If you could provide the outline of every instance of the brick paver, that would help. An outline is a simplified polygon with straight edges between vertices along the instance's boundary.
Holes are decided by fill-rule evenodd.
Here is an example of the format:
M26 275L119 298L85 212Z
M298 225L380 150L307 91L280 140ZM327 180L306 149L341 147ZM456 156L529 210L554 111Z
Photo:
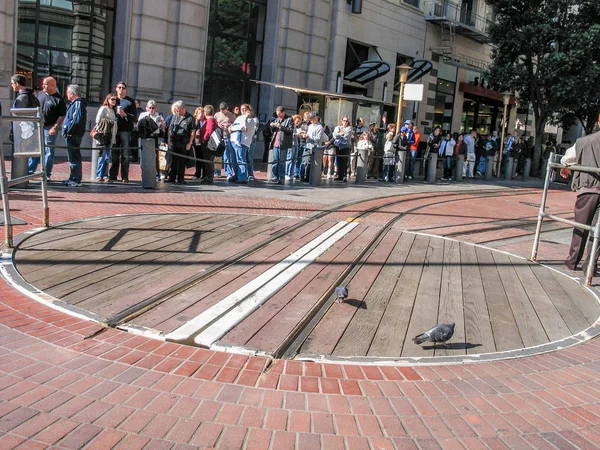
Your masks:
M31 448L45 448L54 445L60 448L188 448L298 449L511 448L598 448L600 444L600 341L593 339L575 347L521 359L450 366L397 367L289 362L268 363L268 358L234 355L157 342L112 329L85 340L98 327L40 305L0 280L0 448L11 449L25 443ZM263 214L306 215L325 207L322 195L302 189L304 200L276 188L254 196L253 190L223 185L225 193L169 189L146 193L134 184L127 189L113 187L110 197L102 189L54 190L50 193L52 222L131 212L235 211ZM491 211L485 202L473 201L471 210L464 212L459 204L436 204L402 219L399 226L439 234L465 231L461 239L477 242L514 236L508 229L475 233L470 226L500 216L504 218L535 217L536 210L526 203L539 202L539 190L507 199L503 211ZM32 221L32 225L15 227L18 233L39 224L40 201L35 191L10 194L14 216ZM551 194L551 207L557 212L570 213L574 194L561 190ZM543 259L559 261L565 255L565 245L545 243L539 251ZM511 242L503 249L528 257L530 243ZM330 189L327 204L348 201L343 190ZM419 192L417 188L398 187L383 190L381 194ZM353 197L367 196L347 188Z

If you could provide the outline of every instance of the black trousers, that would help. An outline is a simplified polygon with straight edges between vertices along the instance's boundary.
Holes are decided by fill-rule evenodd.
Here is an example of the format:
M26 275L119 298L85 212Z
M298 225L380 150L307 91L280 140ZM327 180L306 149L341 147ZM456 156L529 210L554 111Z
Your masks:
M169 179L173 181L177 180L179 182L184 181L184 177L186 168L186 158L179 157L178 155L186 155L186 146L177 146L173 145L172 148L173 153L171 165L169 173Z
M342 179L347 177L347 173L349 161L350 148L341 149L336 147L337 165L338 169L337 170L337 175L338 179Z
M585 193L578 195L575 203L574 214L574 220L577 222L592 225L595 216L600 205L600 192L598 193ZM568 257L565 261L565 265L571 270L575 270L583 256L589 235L589 231L574 228ZM589 261L591 246L590 244L583 268L585 270Z

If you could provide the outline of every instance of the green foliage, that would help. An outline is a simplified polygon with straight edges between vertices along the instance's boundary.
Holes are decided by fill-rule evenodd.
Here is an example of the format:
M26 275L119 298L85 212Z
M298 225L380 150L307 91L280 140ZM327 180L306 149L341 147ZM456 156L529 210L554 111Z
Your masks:
M531 103L536 121L536 134L538 138L533 159L538 157L541 146L540 140L545 124L552 118L564 124L574 116L580 119L586 127L590 117L597 116L600 109L600 70L598 66L600 59L600 2L596 0L487 0L496 10L497 22L490 30L491 42L494 47L492 55L493 62L489 70L488 78L497 89L517 92L524 103Z

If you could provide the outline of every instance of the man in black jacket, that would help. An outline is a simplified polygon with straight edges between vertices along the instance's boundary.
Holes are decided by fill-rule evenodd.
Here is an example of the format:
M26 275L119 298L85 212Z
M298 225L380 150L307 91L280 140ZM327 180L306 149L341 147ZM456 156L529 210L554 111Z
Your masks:
M293 122L291 117L286 114L284 106L278 106L276 110L277 117L270 123L270 127L273 132L271 143L273 149L272 172L272 176L269 181L276 183L283 184L285 179L285 161L280 161L286 158L288 149L292 148L293 142Z
M65 118L62 125L62 134L66 141L68 158L70 165L70 177L62 182L68 187L76 187L81 186L82 176L82 160L80 148L84 133L85 133L87 118L87 101L81 97L81 87L75 84L67 86L66 94L70 104L66 112Z

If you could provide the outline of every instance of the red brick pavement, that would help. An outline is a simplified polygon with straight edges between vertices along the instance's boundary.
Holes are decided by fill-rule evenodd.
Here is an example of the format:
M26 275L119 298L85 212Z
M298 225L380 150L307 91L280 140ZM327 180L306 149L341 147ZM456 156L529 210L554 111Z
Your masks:
M0 291L0 448L131 448L310 449L497 448L600 448L600 342L596 339L572 348L526 358L475 364L405 367L307 363L234 355L154 341L112 329L94 335L101 327L52 310L22 295L1 280ZM101 193L52 192L52 214L55 221L128 212L249 209L262 214L278 209L286 214L307 214L303 209L317 209L322 205L271 198L233 197L163 192L150 195L121 193L103 197ZM35 217L37 197L29 193L15 195L12 201L18 217ZM555 204L567 206L571 194L561 192ZM429 207L428 214L447 214L448 206ZM511 215L505 210L496 215Z

